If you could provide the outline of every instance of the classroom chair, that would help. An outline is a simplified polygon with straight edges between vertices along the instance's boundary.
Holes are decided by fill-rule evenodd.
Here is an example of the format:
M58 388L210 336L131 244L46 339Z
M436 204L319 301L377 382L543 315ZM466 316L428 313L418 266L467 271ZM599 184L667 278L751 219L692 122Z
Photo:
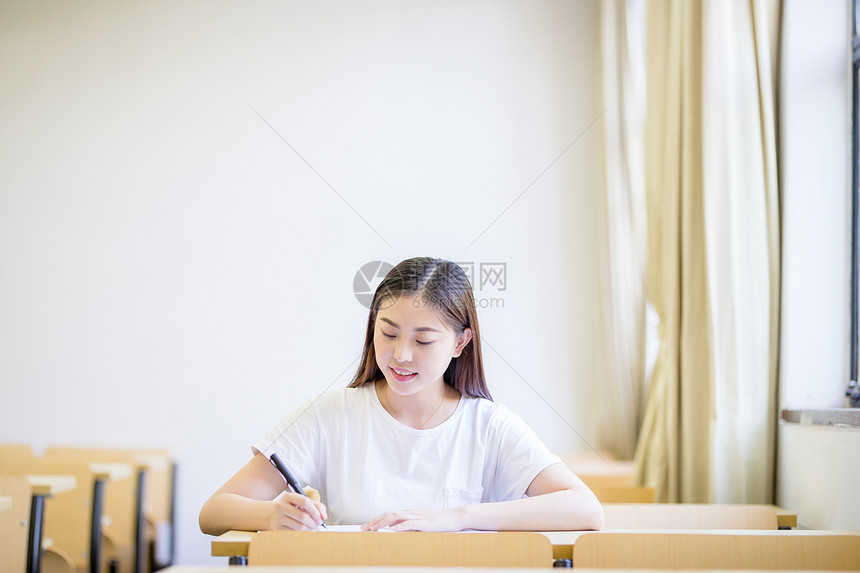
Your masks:
M132 464L135 469L132 517L133 530L128 532L134 547L134 573L151 572L171 565L173 561L175 542L175 491L176 465L166 451L141 449L60 447L48 447L44 458L55 460L95 460L105 462L122 462ZM108 499L108 505L123 503L117 493L117 499Z
M255 534L252 538L248 550L248 565L334 566L465 567L473 566L496 567L552 567L553 554L550 542L545 536L532 532L466 533L407 532L401 533L375 532L316 532L266 531Z
M860 570L860 532L806 531L770 531L656 532L627 533L605 532L585 533L577 539L573 549L573 568L652 569L736 569L761 570Z
M61 549L52 545L52 540L45 537L47 500L53 496L74 489L77 483L73 475L25 475L17 470L31 463L37 458L28 444L12 443L0 443L0 489L8 493L13 503L10 513L2 518L13 520L1 526L3 539L7 544L3 550L2 571L25 571L29 573L66 573L75 569L70 557Z
M44 504L44 498L52 492L75 486L70 476L65 476L52 487L47 479L33 478L17 475L0 476L0 497L9 501L8 507L0 512L0 572L26 573L75 573L76 569L70 557L58 547L43 548Z
M604 530L621 529L707 529L774 530L778 528L777 512L773 506L764 505L720 504L608 504L604 505Z
M0 477L0 555L6 556L7 564L0 566L0 571L24 570L26 564L27 536L24 527L26 515L19 510L24 507L27 491L20 493L12 490L2 482L4 478ZM12 514L13 509L19 509L17 514ZM13 505L13 495L16 500Z
M46 503L49 516L46 521L45 534L52 539L55 546L66 549L79 572L100 573L118 565L120 571L129 571L131 567L132 548L127 536L129 513L117 510L115 501L109 510L107 500L115 500L118 491L124 499L130 500L131 482L131 467L119 464L55 463L44 461L38 464L42 471L69 473L76 477L78 488L55 496Z
M121 571L131 571L131 554L130 545L117 538L116 532L122 532L125 520L120 513L116 513L116 519L105 509L107 498L125 489L127 497L132 475L131 465L116 463L80 463L69 461L53 461L21 453L18 459L7 455L3 460L2 471L8 474L34 476L72 476L75 486L50 497L44 501L44 539L50 540L51 546L66 554L79 572L89 571L93 573L104 571L113 561L121 565Z

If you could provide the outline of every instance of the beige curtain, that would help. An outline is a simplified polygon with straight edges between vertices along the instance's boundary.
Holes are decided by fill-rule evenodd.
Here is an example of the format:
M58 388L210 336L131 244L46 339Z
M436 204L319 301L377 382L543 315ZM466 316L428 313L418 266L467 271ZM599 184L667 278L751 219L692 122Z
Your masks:
M645 133L648 236L647 294L660 317L660 348L652 376L636 453L638 481L656 487L658 501L697 502L772 502L779 288L778 195L775 147L773 61L777 0L653 0L646 6L647 114Z
M602 125L604 177L597 204L599 280L599 334L597 342L599 357L599 376L597 385L596 447L601 451L623 459L633 459L642 410L645 361L645 294L644 290L645 226L643 139L645 103L644 82L644 31L641 20L644 4L643 0L606 0L600 4L602 93L605 109Z

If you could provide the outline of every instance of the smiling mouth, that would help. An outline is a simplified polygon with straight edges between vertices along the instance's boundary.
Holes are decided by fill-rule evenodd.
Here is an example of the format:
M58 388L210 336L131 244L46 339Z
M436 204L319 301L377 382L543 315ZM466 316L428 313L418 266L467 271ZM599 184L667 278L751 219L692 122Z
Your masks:
M392 367L389 367L390 370L395 379L399 381L405 381L410 380L417 376L417 372L413 372Z

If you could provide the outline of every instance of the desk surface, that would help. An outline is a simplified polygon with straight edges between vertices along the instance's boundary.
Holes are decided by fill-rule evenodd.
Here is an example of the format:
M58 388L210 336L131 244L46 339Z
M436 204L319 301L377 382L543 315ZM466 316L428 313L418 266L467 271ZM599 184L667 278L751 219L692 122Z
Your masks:
M75 477L70 475L28 475L24 476L30 483L33 489L33 495L45 495L50 496L72 490L76 487L77 481Z
M134 462L138 467L142 467L149 470L156 471L162 471L168 468L170 462L169 457L165 454L151 453L153 454L142 453L133 455Z
M123 479L131 476L133 472L131 464L120 462L92 462L87 465L96 478L111 481Z
M396 567L397 573L509 573L513 571L520 573L547 573L550 567L528 568L490 567ZM389 567L311 567L267 566L259 568L269 573L343 573L347 571L351 573L391 573L393 569ZM164 573L236 573L236 566L188 565L175 565L161 570ZM672 573L765 573L761 570L743 569L734 569L730 571L719 569L672 569ZM578 568L576 573L632 573L632 569L598 569ZM666 569L636 569L634 573L665 573ZM806 570L802 573L834 573L821 571L819 572ZM782 573L788 573L792 570L782 569Z

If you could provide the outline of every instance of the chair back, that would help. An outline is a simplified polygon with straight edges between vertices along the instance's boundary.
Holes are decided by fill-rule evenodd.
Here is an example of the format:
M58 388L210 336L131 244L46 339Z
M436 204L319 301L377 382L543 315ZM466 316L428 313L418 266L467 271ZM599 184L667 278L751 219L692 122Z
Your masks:
M22 476L0 476L0 496L11 498L11 507L7 510L0 512L0 555L2 555L2 565L0 571L19 572L26 571L28 546L28 527L32 498L32 488L29 482Z
M12 443L0 443L0 474L7 474L12 473L17 466L28 461L35 459L36 457L30 446L26 444Z

